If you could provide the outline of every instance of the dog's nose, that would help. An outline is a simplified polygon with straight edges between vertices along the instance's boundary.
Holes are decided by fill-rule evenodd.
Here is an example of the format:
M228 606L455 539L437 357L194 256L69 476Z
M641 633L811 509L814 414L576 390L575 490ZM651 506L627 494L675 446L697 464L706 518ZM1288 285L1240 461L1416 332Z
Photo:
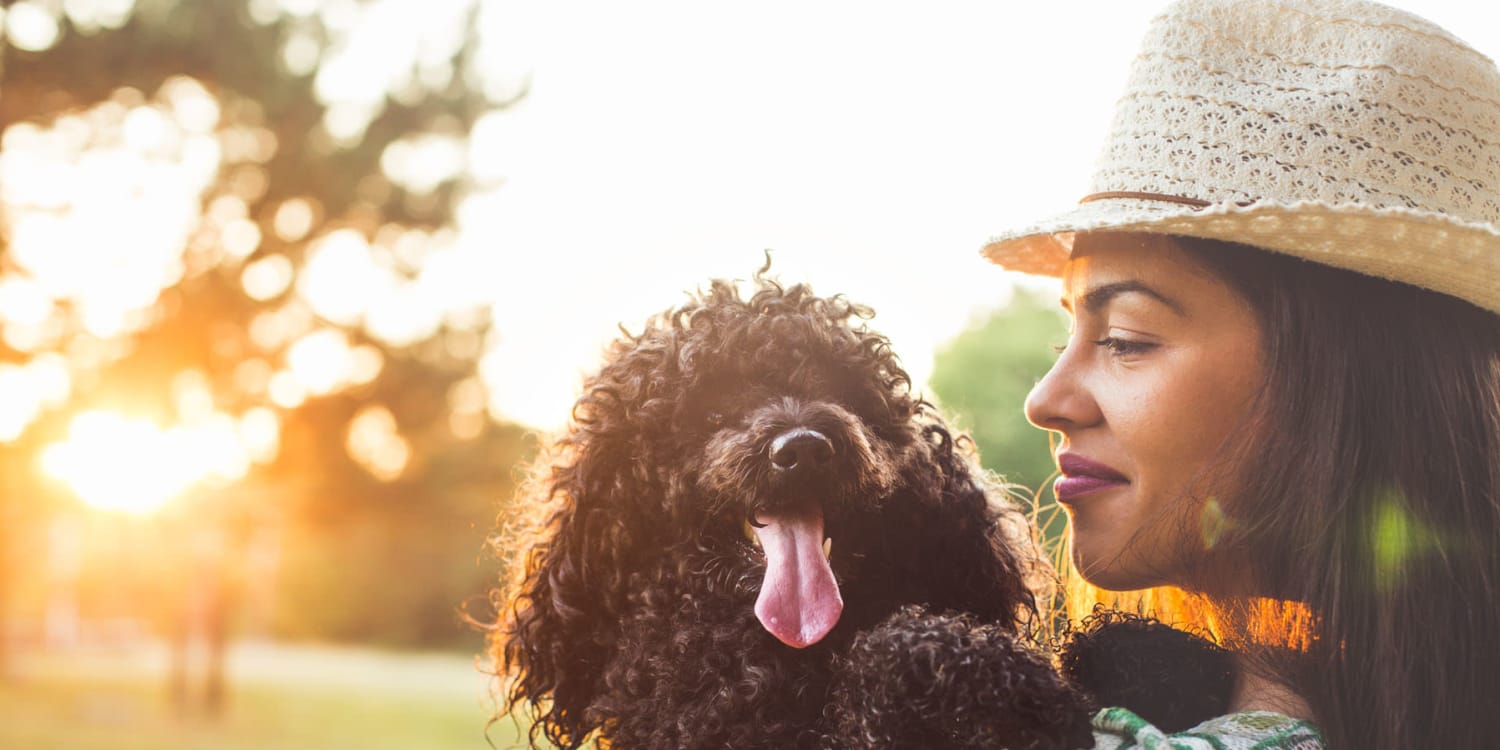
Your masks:
M816 469L829 463L834 453L833 443L825 436L814 430L803 428L796 428L780 435L773 440L770 446L770 458L776 468L787 472L805 473Z

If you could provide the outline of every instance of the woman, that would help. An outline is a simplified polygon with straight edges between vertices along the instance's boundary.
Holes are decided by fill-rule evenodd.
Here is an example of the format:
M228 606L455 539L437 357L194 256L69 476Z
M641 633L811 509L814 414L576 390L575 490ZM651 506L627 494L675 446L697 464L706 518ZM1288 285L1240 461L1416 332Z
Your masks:
M1133 71L1090 195L1065 216L993 239L984 254L1007 269L1060 276L1072 324L1068 343L1025 405L1031 422L1052 432L1061 476L1053 489L1071 518L1070 561L1084 580L1107 591L1188 591L1174 617L1214 629L1238 654L1241 674L1229 714L1169 740L1172 747L1478 748L1500 743L1500 478L1500 76L1493 63L1428 21L1373 3L1330 0L1297 3L1188 1L1175 4L1154 21ZM1146 746L1161 733L1121 709L1107 709L1095 718L1100 748Z

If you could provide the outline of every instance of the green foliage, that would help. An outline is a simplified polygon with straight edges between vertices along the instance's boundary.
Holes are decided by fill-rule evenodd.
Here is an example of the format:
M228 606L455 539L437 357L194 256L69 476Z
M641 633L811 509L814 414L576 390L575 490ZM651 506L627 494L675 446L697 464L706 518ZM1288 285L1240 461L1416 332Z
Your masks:
M1055 470L1046 435L1026 421L1023 411L1025 396L1056 359L1054 346L1066 340L1066 321L1054 302L1019 289L1011 303L963 332L936 353L930 385L945 412L975 440L983 465L1012 483L1024 486L1046 504L1051 494L1038 491ZM1050 539L1061 533L1060 519L1055 519L1043 532ZM1041 513L1043 519L1051 515L1045 507Z

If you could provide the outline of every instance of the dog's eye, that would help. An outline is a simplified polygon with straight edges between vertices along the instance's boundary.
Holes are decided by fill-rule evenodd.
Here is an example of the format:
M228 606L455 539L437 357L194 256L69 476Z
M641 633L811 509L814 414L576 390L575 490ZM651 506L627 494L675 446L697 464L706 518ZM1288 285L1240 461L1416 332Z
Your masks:
M724 414L717 412L712 412L706 416L705 421L708 426L715 429L722 427L726 421Z

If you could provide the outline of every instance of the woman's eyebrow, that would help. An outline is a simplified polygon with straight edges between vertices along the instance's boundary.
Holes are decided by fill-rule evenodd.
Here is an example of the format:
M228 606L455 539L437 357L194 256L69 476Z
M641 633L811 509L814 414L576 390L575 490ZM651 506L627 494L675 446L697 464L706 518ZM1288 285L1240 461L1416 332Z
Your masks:
M1099 313L1114 298L1122 294L1135 292L1146 295L1158 301L1180 316L1188 317L1185 308L1178 302L1137 280L1125 280L1101 285L1093 288L1083 295L1083 305L1090 313ZM1065 301L1064 307L1072 308Z

